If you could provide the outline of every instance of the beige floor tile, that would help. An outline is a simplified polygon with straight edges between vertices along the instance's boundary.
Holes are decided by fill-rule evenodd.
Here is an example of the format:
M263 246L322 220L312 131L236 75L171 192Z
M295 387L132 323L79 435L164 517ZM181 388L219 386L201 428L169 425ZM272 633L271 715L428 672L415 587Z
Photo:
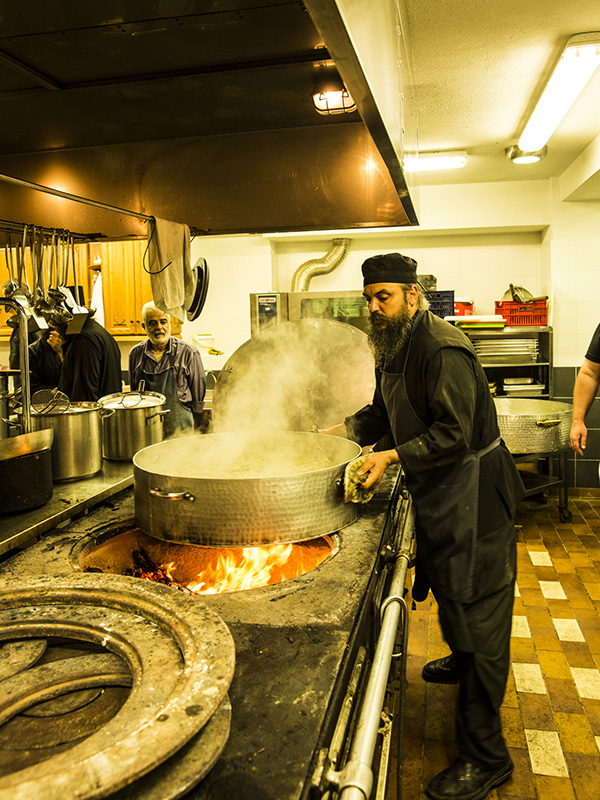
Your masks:
M542 673L540 665L536 663L531 663L513 662L512 667L515 680L515 684L517 692L526 692L538 694L546 694L547 690Z
M574 619L553 619L553 621L558 637L561 641L571 641L584 642L585 639L577 621Z
M536 566L553 566L552 560L548 552L544 550L540 551L529 551L529 554L532 564Z
M566 595L560 582L556 581L540 581L539 583L542 594L547 599L566 599Z
M553 731L525 729L525 734L533 773L550 776L563 777L568 777L568 771L562 750L558 733Z
M580 697L592 699L600 699L600 673L597 669L583 668L577 668L571 667L571 671Z
M514 615L512 619L512 625L511 636L518 638L531 638L531 633L528 622L527 617L523 616Z

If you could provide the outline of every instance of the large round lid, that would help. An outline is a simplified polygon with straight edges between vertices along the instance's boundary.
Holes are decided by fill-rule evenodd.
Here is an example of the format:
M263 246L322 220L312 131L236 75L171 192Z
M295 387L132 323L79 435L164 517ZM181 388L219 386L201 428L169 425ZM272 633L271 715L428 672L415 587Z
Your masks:
M254 430L284 430L309 431L315 427L324 428L334 425L372 401L375 384L374 362L366 333L351 325L333 320L308 319L275 325L245 342L228 360L219 375L213 395L212 414L215 431Z
M98 402L104 409L130 409L149 408L162 405L166 402L166 398L163 394L155 392L145 392L131 391L133 392L114 393L100 398Z

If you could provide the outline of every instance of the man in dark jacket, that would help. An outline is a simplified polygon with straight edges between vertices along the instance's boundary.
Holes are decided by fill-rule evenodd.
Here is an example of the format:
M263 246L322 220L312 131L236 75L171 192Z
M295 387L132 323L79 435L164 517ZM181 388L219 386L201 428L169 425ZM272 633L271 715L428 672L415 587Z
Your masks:
M364 296L369 307L371 326L369 337L376 361L376 388L372 403L324 433L346 435L365 446L387 441L370 454L359 472L365 476L364 489L377 485L388 465L400 462L415 506L417 561L413 598L423 601L431 588L438 604L441 628L453 654L425 665L423 679L441 683L460 682L456 722L458 760L428 782L427 794L435 800L479 800L512 775L513 765L503 738L499 711L509 670L509 650L516 567L516 537L513 512L525 492L512 458L501 439L487 378L466 335L430 312L417 284L416 261L396 253L369 257L363 264Z
M90 316L85 321L79 333L70 336L65 330L65 343L62 347L63 360L58 389L66 394L72 402L89 401L97 401L99 398L122 390L121 363L120 351L115 338Z

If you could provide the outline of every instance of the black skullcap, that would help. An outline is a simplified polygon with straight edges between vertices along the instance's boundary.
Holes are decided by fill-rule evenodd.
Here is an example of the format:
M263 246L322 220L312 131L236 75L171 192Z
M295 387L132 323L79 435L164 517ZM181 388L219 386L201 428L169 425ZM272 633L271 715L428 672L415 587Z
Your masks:
M363 285L382 283L395 283L412 285L417 283L417 276L416 272L417 262L411 258L397 253L390 253L369 257L362 265L362 271L364 279Z

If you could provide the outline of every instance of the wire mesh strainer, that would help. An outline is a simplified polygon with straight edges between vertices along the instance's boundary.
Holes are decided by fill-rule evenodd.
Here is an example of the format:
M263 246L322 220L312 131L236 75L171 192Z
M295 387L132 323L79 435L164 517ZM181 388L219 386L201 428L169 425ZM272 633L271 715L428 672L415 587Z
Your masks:
M31 402L31 406L34 411L39 414L48 413L64 413L70 409L70 400L68 396L62 392L56 389L43 389L37 391L32 395Z

